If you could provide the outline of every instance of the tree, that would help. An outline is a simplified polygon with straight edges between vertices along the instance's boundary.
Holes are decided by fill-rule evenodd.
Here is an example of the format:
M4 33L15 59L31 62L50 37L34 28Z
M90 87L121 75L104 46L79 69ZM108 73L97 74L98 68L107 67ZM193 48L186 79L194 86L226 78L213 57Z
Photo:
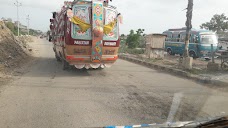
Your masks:
M30 30L30 35L33 35L36 36L41 34L37 31L39 30L30 29L29 32Z
M144 32L146 30L142 29L139 29L135 32L137 32L137 34L141 36Z
M121 34L121 37L125 37L125 34Z
M137 46L137 38L135 33L134 30L131 30L129 35L128 36L126 41L129 48L136 48Z
M203 23L200 27L201 29L205 29L213 31L219 33L219 32L223 32L228 31L228 17L224 14L218 15L220 14L216 14L211 18L210 22Z
M136 32L136 34L134 30L131 30L129 35L128 36L126 41L129 48L135 48L139 46L141 39L142 36L144 31L146 30L143 29L138 29Z
M147 34L144 34L145 29L144 31L144 29L139 29L136 31L139 36L139 46L137 47L143 48L147 47L146 46L145 38L143 37Z
M126 43L126 39L125 34L121 34L120 39L121 46L122 45L128 45Z

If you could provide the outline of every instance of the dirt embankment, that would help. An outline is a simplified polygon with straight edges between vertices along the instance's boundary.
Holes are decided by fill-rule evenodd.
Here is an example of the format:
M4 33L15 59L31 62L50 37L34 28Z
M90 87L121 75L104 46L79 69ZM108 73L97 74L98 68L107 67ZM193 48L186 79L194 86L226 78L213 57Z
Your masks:
M31 41L32 41L30 37L22 36L24 37L15 37L12 32L8 29L2 21L0 21L0 79L7 79L6 78L6 76L9 76L15 68L19 67L22 63L26 62L29 58L28 45L25 43ZM1 80L0 81L1 83Z

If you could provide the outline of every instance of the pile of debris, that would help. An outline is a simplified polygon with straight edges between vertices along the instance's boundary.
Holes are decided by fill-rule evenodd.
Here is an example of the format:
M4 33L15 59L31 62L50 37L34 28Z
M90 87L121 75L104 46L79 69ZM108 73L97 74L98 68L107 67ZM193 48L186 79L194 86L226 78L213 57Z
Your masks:
M23 36L21 36L17 39L19 39L19 45L20 43L23 47L24 48L28 48L28 44L26 43L31 42L33 42L32 38L30 37L32 36L25 35Z
M4 22L0 21L0 73L2 70L2 72L6 70L4 69L13 69L15 68L25 60L28 58L27 50L27 46L25 40L24 42L14 36L12 32L5 26Z

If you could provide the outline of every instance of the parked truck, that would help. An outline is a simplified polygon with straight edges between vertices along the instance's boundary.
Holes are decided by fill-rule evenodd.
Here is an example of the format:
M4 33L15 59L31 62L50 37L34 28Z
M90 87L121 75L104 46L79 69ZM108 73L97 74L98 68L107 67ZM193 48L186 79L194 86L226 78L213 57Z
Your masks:
M65 71L69 66L73 66L78 69L87 68L85 69L94 68L101 68L110 67L118 58L118 51L120 43L119 29L119 25L121 21L121 14L117 11L116 7L109 5L109 0L76 0L72 2L65 1L63 6L59 12L53 12L52 20L50 18L50 26L49 41L53 43L53 48L57 61L62 61L62 67Z

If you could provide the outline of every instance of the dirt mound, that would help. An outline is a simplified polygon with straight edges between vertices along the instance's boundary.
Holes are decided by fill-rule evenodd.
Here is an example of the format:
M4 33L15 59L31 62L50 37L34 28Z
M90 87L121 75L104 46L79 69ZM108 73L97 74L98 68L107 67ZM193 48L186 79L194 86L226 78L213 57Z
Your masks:
M29 56L28 55L26 52L26 43L22 41L19 41L22 39L17 39L13 34L5 25L1 20L0 22L0 71L8 71L5 69L13 69L19 65L22 61L27 60L25 59Z
M24 48L28 48L28 44L29 42L33 42L33 40L31 36L30 36L24 35L26 36L21 36L18 38L19 42L18 43L22 45Z

